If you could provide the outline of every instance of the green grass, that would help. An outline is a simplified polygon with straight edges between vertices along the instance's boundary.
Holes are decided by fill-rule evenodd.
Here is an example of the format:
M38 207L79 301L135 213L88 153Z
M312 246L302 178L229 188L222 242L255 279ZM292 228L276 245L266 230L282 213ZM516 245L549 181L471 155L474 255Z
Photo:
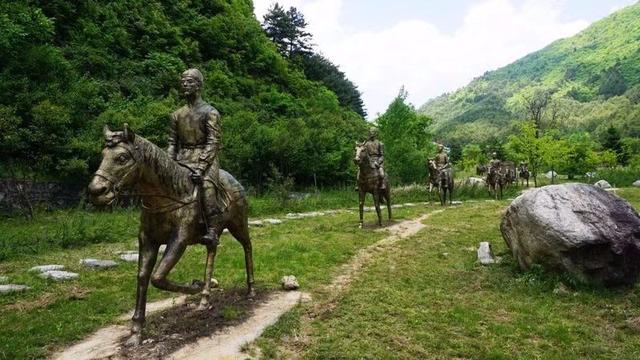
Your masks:
M136 264L122 262L116 269L104 271L88 270L79 265L79 260L86 257L117 259L116 252L135 249L138 217L137 212L117 211L112 213L103 213L87 215L96 225L109 232L114 242L87 245L79 248L57 249L15 257L0 263L0 274L9 276L11 282L25 284L33 288L24 293L0 297L0 359L42 358L52 350L80 339L100 327L114 322L118 316L133 308L135 299ZM282 225L251 229L254 248L255 271L257 286L264 288L277 288L282 275L296 274L303 289L312 289L331 280L332 269L348 260L357 250L378 240L385 235L373 231L357 229L357 213L344 213L338 215L286 222ZM217 257L215 277L219 280L222 288L245 287L244 259L241 246L228 235L224 234ZM198 247L189 248L171 276L173 280L188 282L202 276L205 257L204 248ZM25 272L32 266L51 263L63 264L71 271L80 272L79 280L59 283L41 279L34 274ZM61 212L55 216L42 218L15 231L27 234L40 228L55 228L63 218ZM419 209L397 209L395 215L399 218L416 215ZM173 295L169 293L150 288L150 301ZM234 308L222 310L223 317L231 319L240 315ZM70 222L77 216L86 216L73 212L64 213ZM372 222L375 216L367 212L365 221ZM6 230L10 225L4 224Z
M320 319L311 322L308 340L295 346L304 359L405 359L428 358L451 359L636 359L640 357L640 330L628 326L626 320L640 316L640 287L613 290L580 286L574 288L567 281L567 293L555 291L564 279L536 268L528 272L521 272L513 261L499 232L499 221L506 202L485 202L464 205L433 216L425 221L427 228L412 238L399 242L392 251L381 253L355 282L333 311ZM260 341L265 357L272 358L282 356L278 349L289 344L291 336L300 332L300 317L306 310L300 307L271 328ZM503 257L502 263L487 268L476 263L476 248L480 241L489 241L497 255ZM617 192L631 201L634 206L640 206L640 189L624 189Z

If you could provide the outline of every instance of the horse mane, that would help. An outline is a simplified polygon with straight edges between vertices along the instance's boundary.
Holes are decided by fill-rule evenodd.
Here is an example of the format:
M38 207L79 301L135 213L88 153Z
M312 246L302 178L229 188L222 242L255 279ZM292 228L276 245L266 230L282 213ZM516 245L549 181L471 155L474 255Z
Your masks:
M143 137L136 135L134 145L137 149L137 153L141 158L141 162L144 163L148 170L154 173L157 177L161 185L171 190L180 195L187 194L193 190L193 185L189 178L189 170L182 166L168 155L164 150Z

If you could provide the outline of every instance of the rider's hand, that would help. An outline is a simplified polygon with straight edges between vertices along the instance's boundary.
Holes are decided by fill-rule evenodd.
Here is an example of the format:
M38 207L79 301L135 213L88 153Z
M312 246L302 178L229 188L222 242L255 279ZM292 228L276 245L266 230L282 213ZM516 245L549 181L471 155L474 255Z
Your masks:
M191 175L191 180L194 184L199 185L203 183L203 179L202 170L196 169Z

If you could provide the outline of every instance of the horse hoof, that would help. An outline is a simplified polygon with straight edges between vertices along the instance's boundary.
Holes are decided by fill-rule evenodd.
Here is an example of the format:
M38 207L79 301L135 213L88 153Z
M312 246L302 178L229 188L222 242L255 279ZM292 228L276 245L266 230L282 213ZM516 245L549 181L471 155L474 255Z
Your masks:
M142 336L139 334L133 334L127 340L124 345L127 347L132 347L141 345L142 341Z

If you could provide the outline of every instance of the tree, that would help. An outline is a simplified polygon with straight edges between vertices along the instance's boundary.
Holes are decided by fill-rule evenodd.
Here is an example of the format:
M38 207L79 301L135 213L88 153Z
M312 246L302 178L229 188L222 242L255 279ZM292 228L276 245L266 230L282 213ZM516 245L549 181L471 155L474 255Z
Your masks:
M477 165L481 164L486 163L487 159L481 148L478 144L468 144L463 147L462 152L462 164L463 168L467 170L470 169L474 169Z
M355 84L346 78L345 74L334 64L329 60L323 56L318 54L312 53L300 57L300 61L305 74L309 79L319 81L336 94L341 105L345 107L349 108L364 118L367 114L364 108L364 104L360 92Z
M569 179L573 179L577 175L582 175L588 172L595 170L598 162L597 153L594 151L596 144L588 133L582 132L570 134L567 140L568 147L567 152L567 160L564 170L567 174Z
M606 70L601 76L601 81L599 89L599 93L607 98L624 94L627 89L627 86L624 78L616 65Z
M391 103L383 115L376 120L380 131L380 137L385 145L385 165L387 173L398 183L410 183L424 181L426 174L426 168L425 163L427 158L433 151L432 137L428 129L433 120L425 115L419 114L414 107L406 102L407 92L402 88L397 96Z
M620 163L625 163L625 155L622 148L620 131L611 124L607 129L606 133L604 134L604 138L602 142L603 146L605 150L609 150L616 154L617 158Z
M538 137L538 130L535 121L524 121L519 124L520 132L516 135L510 135L505 146L506 151L510 158L519 161L523 161L527 163L532 176L534 180L534 186L537 186L537 176L541 163L540 141Z
M290 7L286 12L283 7L276 2L268 11L263 20L263 27L267 35L276 45L281 54L286 57L292 58L298 55L310 52L311 48L310 42L313 36L306 30L307 24L303 14L294 7Z

